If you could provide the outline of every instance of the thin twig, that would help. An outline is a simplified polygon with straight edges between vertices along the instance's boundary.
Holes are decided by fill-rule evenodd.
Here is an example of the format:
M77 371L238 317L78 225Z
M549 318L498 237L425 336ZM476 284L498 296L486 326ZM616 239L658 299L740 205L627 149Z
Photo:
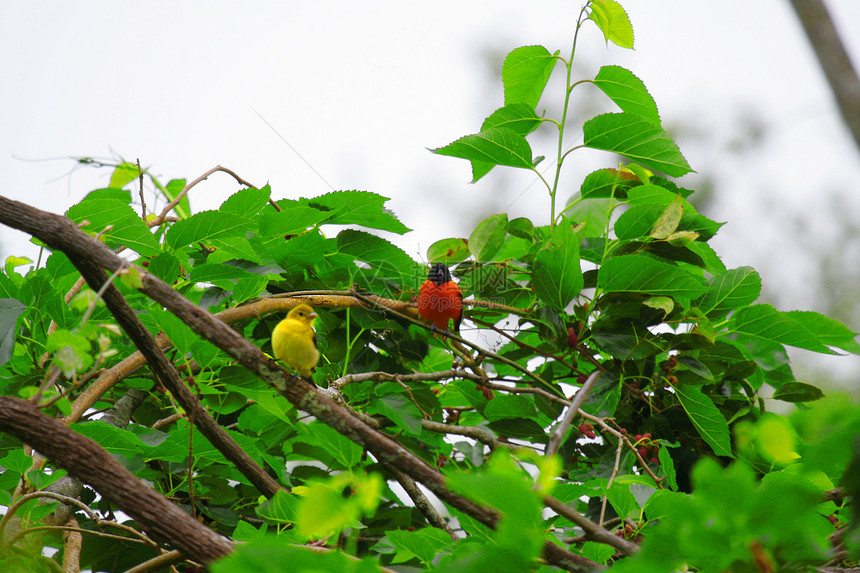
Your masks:
M619 440L616 450L615 462L606 487L607 491L611 488L615 478L619 472L621 455L623 448L623 440ZM600 515L598 523L601 525L603 524L608 500L608 495L604 494L602 503Z
M138 169L139 175L139 196L141 204L141 218L144 223L146 222L146 208L144 196L144 175L140 165L140 161L138 157L136 163Z
M556 453L573 421L593 385L601 373L599 370L594 370L588 377L576 394L560 424L551 435L545 454L548 458Z
M568 368L573 372L579 374L581 373L575 366L568 363L561 357L533 346L525 343L491 323L473 318L470 320L479 325L489 329L504 337L521 348L529 350L537 355L541 355L552 359Z
M257 187L247 182L230 169L216 165L184 187L168 205L166 205L159 215L146 224L150 227L154 227L162 224L168 215L182 200L191 189L201 182L207 179L211 175L217 172L224 172L232 176L237 182L250 188L258 189Z
M613 534L598 524L590 520L566 504L555 498L547 495L543 497L543 503L550 509L562 516L572 521L583 529L588 537L593 540L598 542L607 544L617 549L626 555L632 555L638 551L639 547L635 544L625 539L623 539Z
M108 533L76 527L63 525L59 526L49 525L42 525L25 528L21 530L9 543L10 546L15 544L19 540L28 534L40 531L72 531L80 533L87 533L99 537L143 544L155 545L151 540L135 539L120 535Z
M161 554L151 559L141 563L125 571L125 573L150 573L163 570L166 567L185 559L184 555L180 552L176 550L172 550Z

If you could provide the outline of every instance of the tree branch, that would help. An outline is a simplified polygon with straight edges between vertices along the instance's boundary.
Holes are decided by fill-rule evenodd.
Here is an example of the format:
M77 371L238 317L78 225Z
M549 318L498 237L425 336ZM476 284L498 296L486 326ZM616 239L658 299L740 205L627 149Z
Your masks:
M790 0L810 42L833 93L844 121L852 135L859 152L860 150L860 80L851 62L844 45L840 39L824 3L822 0Z
M41 413L33 404L14 397L0 397L0 430L20 439L97 490L100 494L134 518L149 536L161 542L169 543L191 558L207 564L233 551L230 541L199 523L164 497L147 486L122 466L96 442L73 431L56 419Z

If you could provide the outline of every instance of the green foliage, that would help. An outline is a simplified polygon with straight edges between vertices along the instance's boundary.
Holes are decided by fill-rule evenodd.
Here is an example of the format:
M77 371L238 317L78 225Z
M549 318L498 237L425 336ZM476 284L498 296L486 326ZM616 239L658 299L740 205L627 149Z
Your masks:
M856 497L860 426L856 406L793 376L786 346L825 354L860 353L855 331L812 311L783 311L759 302L761 279L752 267L726 268L708 242L723 225L695 211L689 190L668 179L693 171L661 123L658 108L641 79L619 65L603 66L593 79L572 78L576 38L568 57L539 45L513 49L501 67L505 106L490 113L478 131L432 151L470 161L475 182L497 165L531 170L544 185L552 206L544 221L490 215L466 237L442 237L427 250L427 261L449 263L467 299L463 343L434 336L416 322L378 307L332 303L332 293L365 302L364 293L408 304L427 275L425 267L385 237L410 231L385 205L387 198L368 191L336 191L312 198L279 199L278 190L241 188L213 211L191 212L185 179L161 184L144 171L163 203L178 200L170 220L137 213L131 191L141 174L136 164L117 164L107 189L93 191L65 214L113 249L127 248L135 266L111 278L148 330L169 337L172 359L205 406L243 450L286 488L267 500L189 422L149 370L125 371L122 364L136 351L94 291L72 289L80 276L63 252L50 252L43 264L22 274L15 270L29 260L9 259L0 275L0 394L38 399L48 412L67 415L83 402L92 417L135 389L147 393L127 429L98 420L79 421L73 427L115 455L131 472L195 513L212 529L245 543L212 567L212 571L296 571L378 571L381 563L435 571L550 571L553 566L537 562L546 541L620 571L753 571L761 563L785 569L826 563L833 524L846 528L850 550L860 548L855 506L838 497L825 503L822 494L840 484ZM430 526L418 500L407 501L385 461L372 458L342 429L311 419L138 289L147 271L205 310L222 314L241 335L271 354L270 333L284 312L261 311L262 303L310 296L320 317L315 324L322 356L313 380L432 466L444 470L449 488L500 513L496 529L449 505L441 509L458 538ZM572 92L592 83L621 111L597 116L582 124L583 146L619 154L627 163L589 173L571 197L560 196L558 171L577 156L563 144ZM590 0L579 14L574 35L599 32L607 42L632 49L634 31L621 5L611 0ZM60 472L36 471L16 439L0 438L0 502L10 505L19 480L36 490ZM638 556L627 558L565 516L542 512L545 495L552 495L617 536L643 544ZM85 535L81 567L131 566L149 558L147 551L125 552L122 541ZM38 551L0 556L14 571L22 558L35 570L53 570L58 558L41 557L41 547L62 547L60 537L31 533ZM540 128L558 135L553 177L544 178L527 137ZM571 430L561 422L569 400L595 371L599 373ZM103 372L117 373L117 382L89 403L82 386ZM546 96L562 102L565 115L551 119L540 105ZM552 73L567 74L560 94L544 94ZM766 412L775 401L798 407L788 417ZM24 505L19 511L35 524L46 510ZM87 502L107 512L110 504L85 490ZM97 528L90 515L76 512L82 529ZM311 539L333 550L321 552L298 546ZM557 455L542 456L558 430Z

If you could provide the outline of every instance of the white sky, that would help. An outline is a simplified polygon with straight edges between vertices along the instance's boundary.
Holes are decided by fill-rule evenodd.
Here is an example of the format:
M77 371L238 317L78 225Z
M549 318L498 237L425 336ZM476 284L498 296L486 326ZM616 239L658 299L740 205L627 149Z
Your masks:
M567 55L580 2L485 0L479 1L253 2L0 2L0 152L1 194L61 213L90 190L108 185L109 170L83 169L66 178L74 163L70 160L30 161L83 156L138 158L164 181L175 178L192 179L219 163L259 186L269 181L275 198L319 195L330 189L257 115L258 111L336 189L367 189L393 199L387 204L414 233L393 240L418 260L424 258L427 246L442 237L467 235L478 220L501 210L545 224L550 207L545 193L528 173L498 168L474 186L467 162L427 152L479 128L482 119L503 103L498 68L505 53L520 45L539 44ZM729 223L712 242L728 266L752 265L763 274L764 282L788 308L815 309L812 264L784 246L797 234L796 219L804 221L822 241L832 240L825 200L860 180L860 157L841 121L825 80L787 0L622 0L636 31L636 51L605 45L596 27L588 23L579 37L580 72L594 74L600 65L624 65L645 82L660 108L665 125L681 128L677 138L690 165L716 185L706 215ZM826 0L856 65L860 67L860 1ZM212 209L238 188L229 177L220 173L191 191L193 210ZM590 170L614 163L609 155L585 150L567 163L570 193ZM728 150L729 143L743 139L744 117L760 121L767 135L742 156ZM0 256L37 254L24 235L0 227ZM840 195L841 211L860 214L860 199ZM698 190L703 177L689 174L678 183ZM575 124L570 143L581 137Z

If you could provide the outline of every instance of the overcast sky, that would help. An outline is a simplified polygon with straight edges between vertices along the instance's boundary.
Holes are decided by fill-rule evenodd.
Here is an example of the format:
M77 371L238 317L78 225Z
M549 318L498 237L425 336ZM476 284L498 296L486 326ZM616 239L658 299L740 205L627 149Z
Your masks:
M501 210L546 224L550 202L530 173L498 169L473 186L468 163L426 151L478 130L482 119L503 103L498 68L505 53L518 46L536 44L568 54L579 1L518 1L217 2L0 2L0 59L4 76L0 93L0 194L60 213L89 191L107 185L109 170L73 169L72 156L137 158L163 179L194 178L219 163L259 186L269 181L275 198L319 195L332 189L365 189L392 198L388 205L413 232L394 241L417 259L424 259L428 245L443 237L467 235L479 219ZM728 223L712 242L728 266L752 265L763 274L765 283L783 285L782 299L793 308L816 308L810 279L816 268L786 247L798 233L798 220L826 243L830 227L825 201L837 202L841 212L860 216L858 194L841 196L860 180L860 155L847 134L821 72L787 0L622 0L636 32L636 51L606 45L595 26L587 24L579 38L579 73L593 75L601 65L622 64L644 81L691 166L699 172L678 181L693 189L712 184L713 199L705 215ZM856 66L860 60L860 1L827 0ZM194 211L216 207L238 187L221 173L194 189L190 198ZM567 163L570 193L588 171L616 161L607 155L586 150ZM0 255L37 255L25 236L0 227ZM572 127L569 144L582 139L579 126ZM761 128L762 138L749 138L750 128ZM579 94L593 96L594 89L584 85Z

